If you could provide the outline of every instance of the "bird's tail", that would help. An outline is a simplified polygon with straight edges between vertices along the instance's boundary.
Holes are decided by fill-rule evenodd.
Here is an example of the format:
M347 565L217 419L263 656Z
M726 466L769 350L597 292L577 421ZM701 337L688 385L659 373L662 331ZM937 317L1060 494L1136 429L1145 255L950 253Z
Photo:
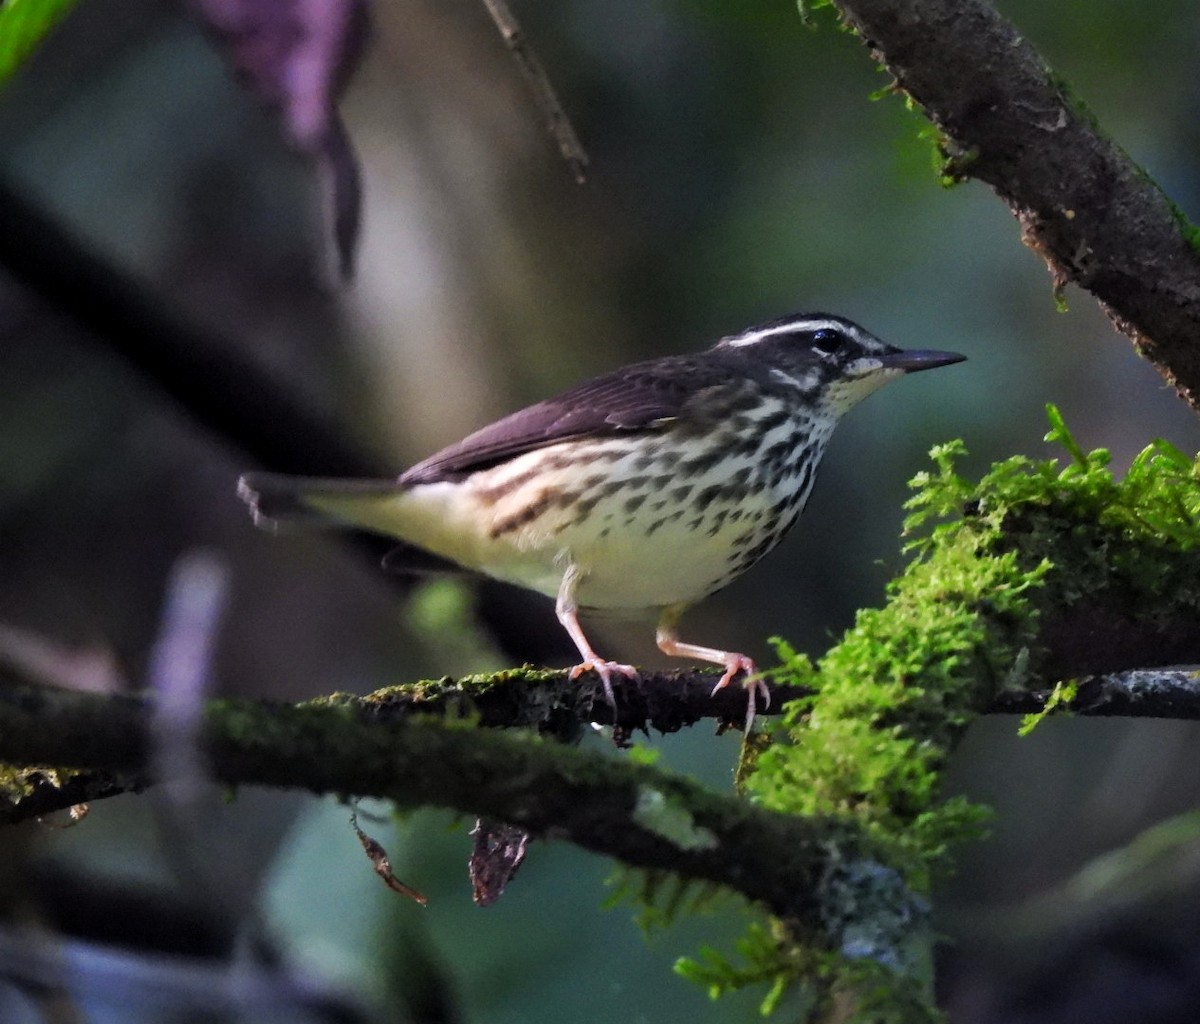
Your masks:
M244 474L238 481L238 494L249 507L256 525L272 532L288 527L318 527L355 526L392 536L398 534L386 511L407 488L393 480L356 480L304 477L262 472ZM462 573L463 569L452 561L433 554L414 544L402 542L383 558L383 567L388 571L406 575L439 575Z
M244 474L238 481L237 494L249 507L255 523L259 527L274 531L282 525L316 526L358 525L353 510L356 506L373 504L372 499L383 500L394 496L404 488L393 480L354 480L295 476L263 472Z

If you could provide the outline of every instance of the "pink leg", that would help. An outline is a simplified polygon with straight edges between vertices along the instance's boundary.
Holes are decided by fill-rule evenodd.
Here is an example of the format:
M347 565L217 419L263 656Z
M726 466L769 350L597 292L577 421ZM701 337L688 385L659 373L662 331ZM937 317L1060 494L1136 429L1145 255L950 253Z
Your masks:
M745 729L749 732L756 714L758 696L762 696L764 709L769 706L770 695L762 679L752 678L757 669L752 660L743 654L721 650L684 642L679 639L677 624L685 608L678 606L673 606L664 610L658 626L656 637L658 648L670 656L691 658L723 665L726 670L713 689L713 694L728 685L740 673L746 673L743 683L748 695L748 702Z
M573 565L566 571L557 597L556 608L557 617L575 644L583 660L581 664L574 666L570 672L570 678L574 679L588 671L594 671L602 681L607 701L615 712L616 703L611 681L612 674L616 673L631 679L638 679L638 670L633 666L604 660L595 653L586 637L578 620L574 593L581 574L577 567Z

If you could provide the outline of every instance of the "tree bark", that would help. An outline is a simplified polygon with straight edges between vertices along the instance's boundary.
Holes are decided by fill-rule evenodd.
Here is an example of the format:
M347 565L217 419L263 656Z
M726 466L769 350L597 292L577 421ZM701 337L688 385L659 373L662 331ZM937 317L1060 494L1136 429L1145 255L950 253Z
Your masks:
M1200 409L1200 235L1150 177L1101 131L1087 109L1013 25L982 0L833 0L843 17L942 133L948 178L975 178L991 186L1017 217L1025 243L1047 261L1057 291L1071 281L1096 296L1112 319L1193 408Z

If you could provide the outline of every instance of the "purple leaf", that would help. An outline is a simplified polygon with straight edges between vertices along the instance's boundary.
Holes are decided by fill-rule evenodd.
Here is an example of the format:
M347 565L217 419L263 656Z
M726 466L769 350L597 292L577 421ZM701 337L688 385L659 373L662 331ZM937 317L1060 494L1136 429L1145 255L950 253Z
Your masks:
M280 111L287 135L293 145L316 160L327 177L333 231L342 277L351 277L360 221L361 185L358 162L336 108L338 97L359 60L369 29L366 0L191 0L196 11L219 38L238 77L263 100Z

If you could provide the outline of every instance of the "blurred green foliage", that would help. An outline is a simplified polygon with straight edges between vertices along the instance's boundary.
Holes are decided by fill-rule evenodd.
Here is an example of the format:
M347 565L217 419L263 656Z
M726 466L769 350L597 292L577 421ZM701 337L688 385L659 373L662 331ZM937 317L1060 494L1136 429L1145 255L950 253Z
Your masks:
M16 71L42 40L76 4L79 0L4 0L0 5L0 87Z

